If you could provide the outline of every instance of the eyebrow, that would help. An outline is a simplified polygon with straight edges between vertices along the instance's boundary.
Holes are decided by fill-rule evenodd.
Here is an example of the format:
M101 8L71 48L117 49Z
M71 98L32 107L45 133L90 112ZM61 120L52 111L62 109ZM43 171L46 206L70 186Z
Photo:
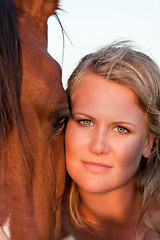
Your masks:
M118 125L125 124L130 125L136 128L136 125L130 122L124 121L115 121L117 122L113 122L113 124L120 124Z
M77 113L72 113L72 116L79 115L85 116L92 119L96 119L94 117L89 115L90 114L80 113L79 113L75 112Z

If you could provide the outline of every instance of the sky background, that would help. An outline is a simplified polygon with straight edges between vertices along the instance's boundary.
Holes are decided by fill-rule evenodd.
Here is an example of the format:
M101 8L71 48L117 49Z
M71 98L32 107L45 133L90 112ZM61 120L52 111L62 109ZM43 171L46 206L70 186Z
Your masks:
M67 80L81 58L88 53L89 53L116 40L132 40L140 50L146 53L154 59L160 67L160 0L97 0L60 0L60 7L65 11L59 11L57 12L63 27L64 28L72 43L72 45L65 35L64 59L63 56L63 39L61 29L55 17L51 16L48 22L48 50L52 57L58 61L62 68L62 79L64 87L66 88Z

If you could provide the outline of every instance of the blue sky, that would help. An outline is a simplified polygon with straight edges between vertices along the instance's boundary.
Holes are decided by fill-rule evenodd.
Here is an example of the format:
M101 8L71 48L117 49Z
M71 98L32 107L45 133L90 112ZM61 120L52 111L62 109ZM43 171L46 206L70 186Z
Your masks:
M52 15L48 22L48 52L59 62L62 67L62 78L64 86L65 87L68 78L81 58L86 54L91 52L116 40L125 39L132 40L139 48L141 50L151 56L158 64L160 67L160 0L136 0L132 1L128 0L101 0L97 1L93 0L60 0L60 6L65 11L58 11L58 15L64 28L72 42L72 45L65 36L65 43L64 60L62 66L63 42L60 25Z

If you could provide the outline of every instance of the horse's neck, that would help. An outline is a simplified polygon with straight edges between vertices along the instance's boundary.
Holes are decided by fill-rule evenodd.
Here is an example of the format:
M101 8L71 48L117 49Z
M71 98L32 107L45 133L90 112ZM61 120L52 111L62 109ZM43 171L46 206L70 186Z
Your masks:
M46 47L47 47L47 21L50 15L55 14L55 10L57 9L58 1L59 0L49 0L51 1L42 0L36 1L38 0L13 0L14 4L19 10L19 17L20 27L24 29L21 30L25 31L29 38L31 35L35 40L39 42L41 46Z

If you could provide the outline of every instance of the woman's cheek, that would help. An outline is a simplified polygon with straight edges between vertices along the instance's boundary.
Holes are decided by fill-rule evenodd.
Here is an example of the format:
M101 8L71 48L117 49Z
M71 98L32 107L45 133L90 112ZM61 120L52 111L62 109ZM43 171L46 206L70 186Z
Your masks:
M73 144L79 143L77 144L82 144L82 140L84 141L87 136L88 138L89 134L89 133L86 127L81 126L80 124L71 119L70 119L67 125L66 132L66 141L73 141Z
M134 165L136 169L139 166L142 155L144 145L143 143L143 139L135 137L136 136L131 136L131 138L129 138L122 142L122 141L118 143L113 144L116 146L116 155L119 156L119 161L125 166L129 166Z

